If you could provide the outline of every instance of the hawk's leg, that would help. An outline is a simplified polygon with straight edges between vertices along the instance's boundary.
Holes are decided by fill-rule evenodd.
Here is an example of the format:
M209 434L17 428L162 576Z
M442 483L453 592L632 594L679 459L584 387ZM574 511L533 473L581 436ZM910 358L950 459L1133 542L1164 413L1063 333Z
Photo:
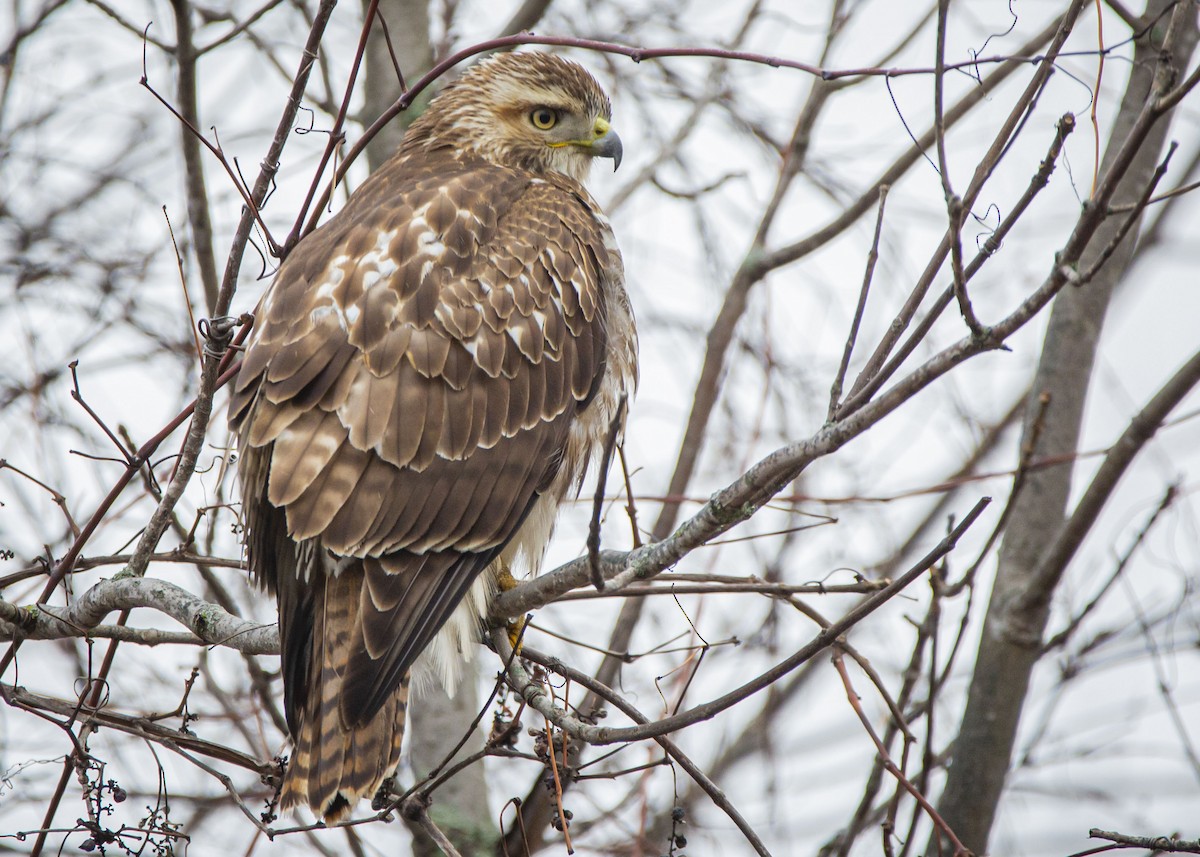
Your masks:
M495 576L497 587L500 592L507 592L517 587L519 583L512 574L508 564L501 563ZM515 652L519 655L521 650L519 644L528 623L525 617L512 622L508 623L507 628L509 640Z

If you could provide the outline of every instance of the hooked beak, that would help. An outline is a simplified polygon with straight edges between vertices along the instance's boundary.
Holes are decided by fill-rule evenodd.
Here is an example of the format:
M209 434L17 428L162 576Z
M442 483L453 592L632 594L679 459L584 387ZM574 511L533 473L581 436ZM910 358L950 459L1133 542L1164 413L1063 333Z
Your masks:
M592 154L596 157L611 158L614 162L614 172L620 167L623 151L622 143L616 132L610 129L594 141L591 147Z
M595 121L593 129L594 138L589 148L594 157L611 158L614 162L614 173L620 165L623 153L623 148L620 138L604 118L598 117Z

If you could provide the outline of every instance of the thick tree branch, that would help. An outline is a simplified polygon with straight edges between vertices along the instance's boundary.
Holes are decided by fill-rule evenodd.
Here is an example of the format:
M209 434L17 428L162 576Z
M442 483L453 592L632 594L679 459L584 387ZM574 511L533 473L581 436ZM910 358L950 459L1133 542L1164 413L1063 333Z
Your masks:
M0 599L0 620L9 627L0 627L0 635L9 639L55 639L87 636L111 612L139 607L150 608L171 617L192 631L195 637L164 636L167 632L127 628L120 632L112 631L103 635L147 644L192 642L204 645L222 645L247 654L279 654L277 627L246 621L168 581L151 578L126 576L98 582L67 607L53 608L43 606L22 608Z
M167 728L144 717L121 714L106 708L81 708L77 701L66 701L33 693L21 687L0 683L0 698L13 707L52 713L68 718L83 717L95 724L160 743L171 742L178 746L220 761L257 773L261 776L278 774L277 766L270 762L261 762L255 758L226 746L222 743L205 740L186 732Z
M1089 838L1111 841L1117 847L1142 849L1153 852L1180 853L1195 853L1200 854L1200 840L1186 840L1173 836L1135 836L1094 828L1089 831Z

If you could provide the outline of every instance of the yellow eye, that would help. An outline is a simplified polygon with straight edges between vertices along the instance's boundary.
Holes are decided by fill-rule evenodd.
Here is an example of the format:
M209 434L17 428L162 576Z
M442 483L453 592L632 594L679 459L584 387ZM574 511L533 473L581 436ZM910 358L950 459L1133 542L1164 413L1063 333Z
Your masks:
M548 130L554 127L558 119L558 115L553 109L545 107L537 107L530 114L530 120L537 129L544 130Z

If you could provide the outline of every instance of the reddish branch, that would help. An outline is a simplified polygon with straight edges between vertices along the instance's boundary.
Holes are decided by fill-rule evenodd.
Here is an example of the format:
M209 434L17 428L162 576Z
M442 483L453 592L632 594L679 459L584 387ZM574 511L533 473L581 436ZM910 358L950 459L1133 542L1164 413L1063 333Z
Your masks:
M834 646L832 661L843 683L849 703L875 746L881 762L884 767L917 802L931 819L938 831L946 836L954 847L953 855L970 855L971 853L962 843L921 792L904 774L891 758L885 744L880 739L871 724L862 707L858 696L854 689L839 648Z

